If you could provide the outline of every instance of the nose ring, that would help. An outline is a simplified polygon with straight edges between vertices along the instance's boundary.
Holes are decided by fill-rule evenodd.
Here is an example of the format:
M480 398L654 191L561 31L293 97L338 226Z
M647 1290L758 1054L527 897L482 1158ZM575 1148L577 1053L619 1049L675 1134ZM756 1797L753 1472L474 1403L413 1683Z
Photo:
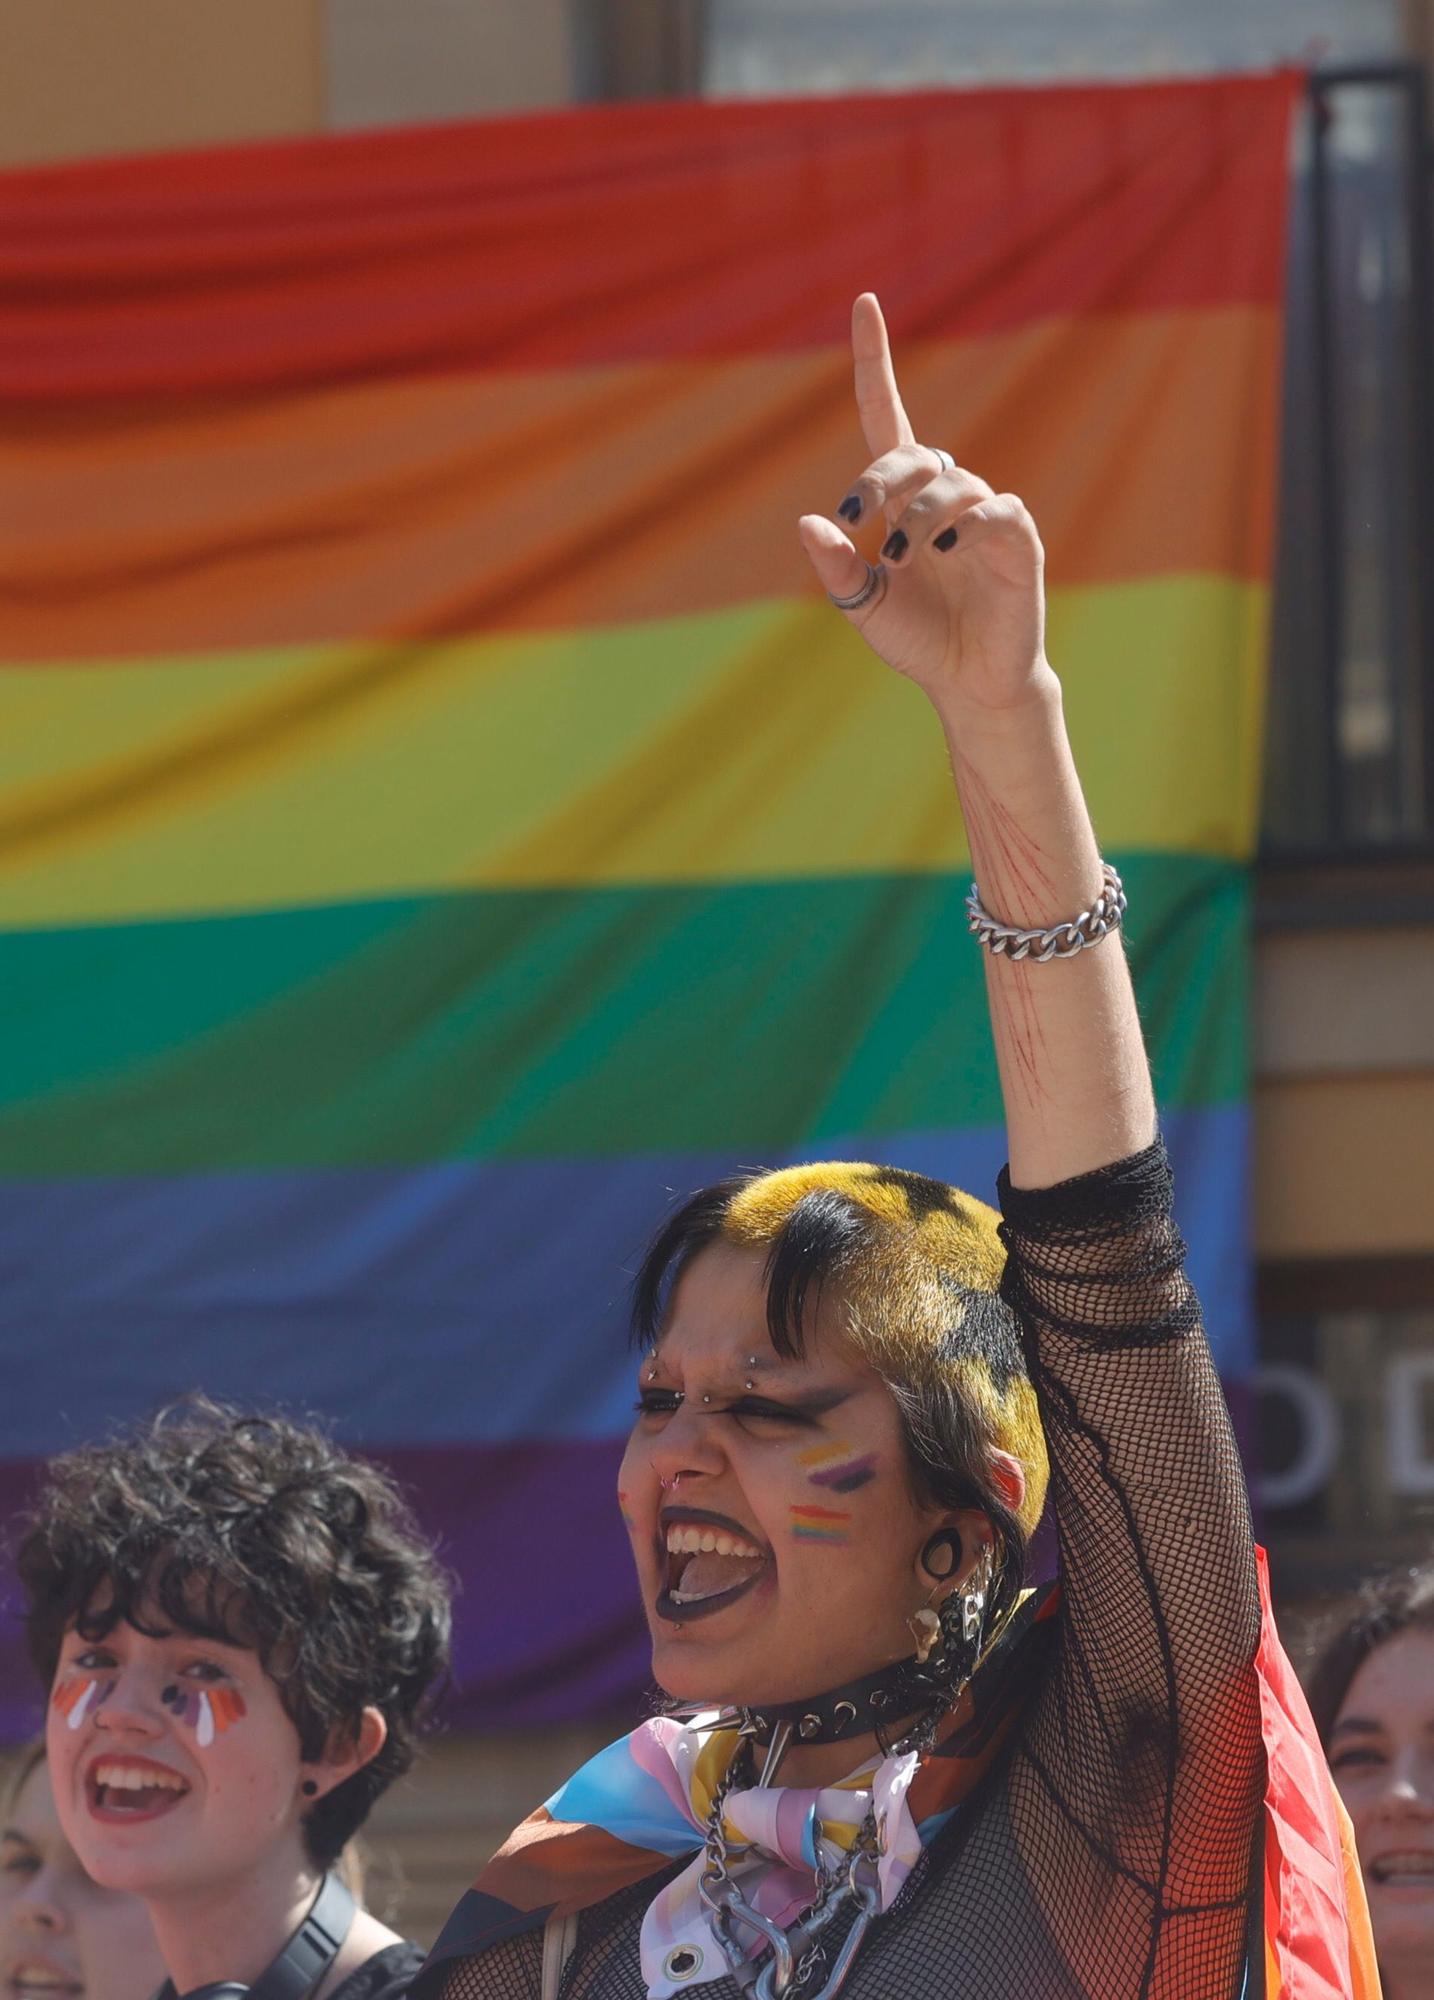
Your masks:
M669 1478L660 1478L660 1486L663 1491L675 1490L683 1475L679 1473Z

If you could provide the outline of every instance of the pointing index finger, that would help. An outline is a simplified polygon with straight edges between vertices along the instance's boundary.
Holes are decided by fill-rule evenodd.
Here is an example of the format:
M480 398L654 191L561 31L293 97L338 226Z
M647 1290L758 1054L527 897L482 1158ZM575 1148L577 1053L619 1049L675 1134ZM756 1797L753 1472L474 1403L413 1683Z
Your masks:
M867 446L875 458L915 439L901 400L895 377L885 323L875 294L863 293L855 302L852 315L852 341L856 402Z

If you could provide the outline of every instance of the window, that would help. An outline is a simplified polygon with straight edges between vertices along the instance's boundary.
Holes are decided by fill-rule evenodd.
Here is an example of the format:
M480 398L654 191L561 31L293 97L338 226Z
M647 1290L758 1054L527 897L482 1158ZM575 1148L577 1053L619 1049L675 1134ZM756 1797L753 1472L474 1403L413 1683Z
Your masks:
M710 95L764 95L1014 80L1173 74L1394 57L1401 48L1400 0L1261 0L1055 0L830 0L707 0L704 15L703 88Z

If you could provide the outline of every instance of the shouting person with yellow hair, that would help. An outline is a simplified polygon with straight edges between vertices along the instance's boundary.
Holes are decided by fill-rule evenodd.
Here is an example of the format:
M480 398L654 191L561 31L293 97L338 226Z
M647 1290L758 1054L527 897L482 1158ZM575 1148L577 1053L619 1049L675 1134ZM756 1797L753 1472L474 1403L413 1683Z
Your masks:
M896 1167L825 1163L738 1177L695 1194L662 1227L637 1278L638 1414L619 1478L660 1684L673 1705L594 1759L513 1834L456 1911L414 1990L425 2000L739 2000L887 2000L901 1994L960 2000L1326 2000L1366 1993L1367 1926L1307 1713L1271 1632L1237 1453L1171 1215L1170 1180L1119 929L1126 905L1118 876L1100 859L1065 735L1059 685L1044 653L1042 547L1026 507L917 441L900 403L877 301L866 296L853 314L857 402L872 459L831 518L805 516L799 530L820 583L881 659L927 692L943 725L973 851L972 949L983 949L1010 1146L997 1213L955 1189ZM1060 1554L1060 1585L1028 1590L1024 1554L1049 1490ZM844 530L882 522L881 563L865 562Z

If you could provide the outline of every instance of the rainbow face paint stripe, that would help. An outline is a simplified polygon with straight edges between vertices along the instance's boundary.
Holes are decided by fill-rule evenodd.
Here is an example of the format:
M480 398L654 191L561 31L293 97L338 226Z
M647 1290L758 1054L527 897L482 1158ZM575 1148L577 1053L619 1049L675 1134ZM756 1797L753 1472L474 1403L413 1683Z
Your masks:
M206 1748L235 1722L243 1718L247 1711L242 1696L234 1690L221 1687L198 1689L182 1689L175 1683L162 1689L161 1701L178 1719L194 1729L198 1746Z
M617 1495L619 1510L622 1521L629 1529L633 1528L634 1523L627 1504L628 1496L625 1492L620 1490Z
M850 1512L813 1505L795 1505L790 1509L793 1538L839 1544L845 1543L848 1539L846 1529L852 1518Z
M114 1677L106 1680L91 1677L68 1682L55 1690L52 1696L52 1706L65 1716L68 1729L77 1732L89 1714L96 1712L113 1693L117 1683Z
M854 1454L850 1441L839 1441L832 1444L819 1446L799 1454L797 1462L808 1470L809 1483L844 1494L858 1490L874 1478L878 1455L874 1453Z

